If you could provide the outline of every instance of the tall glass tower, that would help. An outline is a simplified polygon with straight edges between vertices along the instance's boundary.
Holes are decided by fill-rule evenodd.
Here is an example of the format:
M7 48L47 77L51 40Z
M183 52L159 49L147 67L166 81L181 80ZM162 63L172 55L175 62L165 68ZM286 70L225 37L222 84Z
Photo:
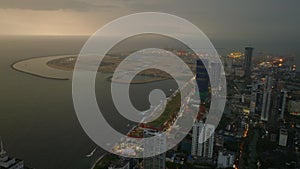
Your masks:
M201 101L205 101L207 98L208 92L209 80L209 76L205 66L202 61L203 60L198 59L196 62L196 83L197 81L199 95L201 99Z
M248 78L251 76L251 71L252 59L253 49L255 48L250 47L246 47L245 50L245 58L244 63L245 77Z

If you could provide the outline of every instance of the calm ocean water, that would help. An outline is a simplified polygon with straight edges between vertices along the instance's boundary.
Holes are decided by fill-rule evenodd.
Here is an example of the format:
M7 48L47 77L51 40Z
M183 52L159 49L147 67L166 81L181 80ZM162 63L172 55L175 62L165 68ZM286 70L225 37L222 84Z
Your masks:
M17 61L40 56L70 54L78 54L87 37L23 37L1 37L0 42L0 121L0 135L4 139L5 148L11 156L17 157L25 160L25 164L38 169L87 169L95 159L101 155L104 151L98 150L93 159L86 159L85 155L92 151L96 146L83 131L76 117L72 103L71 80L51 80L30 75L16 71L11 68L11 64ZM110 75L106 74L99 74L97 78L97 87L96 91L99 99L104 100L100 104L101 110L105 112L107 118L115 128L123 132L127 132L126 123L114 123L114 121L120 121L121 117L116 112L109 98L109 82L105 79ZM164 81L146 84L132 85L131 89L134 105L141 110L148 108L148 93L155 88L160 88L168 92L170 88L177 88L172 80ZM220 49L221 54L225 50L232 50L237 43L229 45L227 42L225 46L216 43ZM235 49L242 49L245 44L241 43Z
M37 77L16 71L11 68L11 64L17 61L29 58L50 55L73 54L77 55L86 39L86 37L3 37L0 41L0 65L1 83L0 91L1 95L0 100L0 134L4 141L6 151L12 156L24 159L26 165L40 169L87 169L96 158L104 153L100 148L92 159L87 159L85 155L92 151L96 146L83 131L76 117L72 103L71 80L54 80ZM110 74L98 74L96 83L97 87L96 92L99 99L103 100L99 105L106 115L107 120L117 129L121 132L125 133L129 129L126 121L120 123L122 117L117 114L109 98L109 83L106 79ZM168 92L170 88L175 88L176 84L170 80L146 84L134 85L130 88L132 97L134 104L139 109L144 110L148 108L148 93L155 88L160 88ZM113 122L118 120L118 124Z
M1 104L0 115L0 134L4 141L6 151L11 155L25 160L25 164L32 167L49 169L52 168L87 168L89 161L84 158L85 154L95 147L95 146L84 133L81 129L78 123L73 109L71 97L71 81L62 81L45 79L18 72L14 70L9 66L16 61L38 56L53 55L67 53L77 53L84 41L82 37L70 38L68 39L60 37L2 37L0 43L0 60L1 86L0 91L1 95L0 100Z

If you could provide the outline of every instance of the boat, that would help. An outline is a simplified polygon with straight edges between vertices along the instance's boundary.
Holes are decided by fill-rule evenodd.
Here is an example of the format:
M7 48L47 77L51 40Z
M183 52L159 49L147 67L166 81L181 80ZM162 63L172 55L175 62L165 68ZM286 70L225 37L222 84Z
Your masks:
M86 155L87 159L88 158L94 155L94 154L97 149L97 146L92 152Z

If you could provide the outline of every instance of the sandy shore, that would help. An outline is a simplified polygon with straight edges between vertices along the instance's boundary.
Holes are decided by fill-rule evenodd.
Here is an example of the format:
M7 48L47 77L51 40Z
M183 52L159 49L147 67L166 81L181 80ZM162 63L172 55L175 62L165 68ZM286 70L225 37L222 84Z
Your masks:
M54 59L58 59L73 56L71 55L62 55L58 56L49 56L33 58L25 60L20 61L13 64L12 63L12 68L18 71L30 74L35 76L52 79L63 80L67 80L72 78L72 71L70 70L66 70L58 69L51 67L47 65L48 62Z
M61 55L59 56L48 56L33 58L16 62L16 63L12 64L12 68L18 71L36 76L44 78L60 80L68 80L72 78L72 74L74 66L76 59L76 55ZM136 79L131 82L132 84L136 84L149 83L169 79L169 76L163 77L148 76L154 73L158 74L154 69L152 71L145 72L140 76L145 78L140 79ZM106 61L106 65L100 68L100 71L104 73L113 73L115 66L119 64L120 60L116 59L109 59ZM122 78L118 78L113 81L120 83L127 83ZM111 77L106 80L111 81ZM73 59L69 62L68 59Z

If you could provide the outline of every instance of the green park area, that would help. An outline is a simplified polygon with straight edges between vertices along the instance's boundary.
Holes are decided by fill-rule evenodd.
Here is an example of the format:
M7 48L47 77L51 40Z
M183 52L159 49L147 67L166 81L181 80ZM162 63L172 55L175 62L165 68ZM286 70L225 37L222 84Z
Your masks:
M178 93L168 102L164 111L161 115L160 117L159 117L155 120L146 124L147 126L151 126L157 128L164 127L164 125L167 121L167 123L171 122L174 117L175 117L176 113L178 113L180 109L181 103L181 95L182 94Z

